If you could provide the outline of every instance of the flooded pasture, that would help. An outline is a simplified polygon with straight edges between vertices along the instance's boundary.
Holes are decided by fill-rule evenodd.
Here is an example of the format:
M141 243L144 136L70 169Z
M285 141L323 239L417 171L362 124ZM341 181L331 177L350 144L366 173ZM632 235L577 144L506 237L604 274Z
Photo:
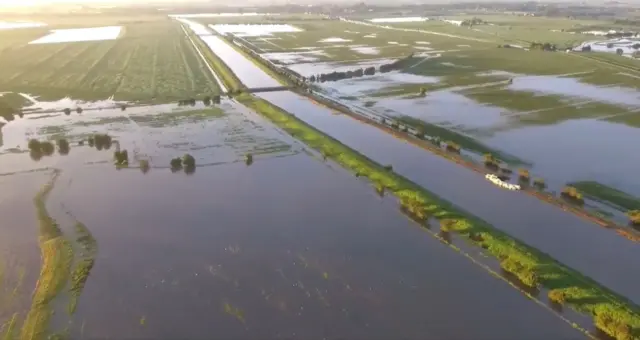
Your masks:
M261 161L248 167L239 163L199 168L194 176L175 176L168 171L152 171L144 177L137 172L113 170L103 166L86 167L75 173L72 183L59 196L76 217L89 227L101 246L97 261L80 303L71 334L81 337L171 337L202 338L213 335L223 338L250 337L315 339L328 338L377 339L396 337L408 339L473 337L498 339L581 338L579 333L498 280L485 273L435 239L427 235L400 214L393 199L380 199L368 185L339 169L334 169L304 154ZM96 182L95 177L109 180Z
M27 152L6 152L0 156L3 172L36 170L45 166L62 170L46 205L66 235L71 219L86 225L97 243L98 253L70 324L58 314L53 329L69 328L71 338L173 337L204 338L214 335L221 338L252 337L317 339L326 338L380 339L399 336L408 339L479 338L505 339L580 338L581 334L567 324L433 238L400 213L394 199L379 197L366 182L360 181L337 166L301 151L303 146L231 100L215 108L162 105L64 115L43 115L38 119L13 120L3 128L8 144L21 151L29 138L48 139L67 138L72 146L69 154L54 154L34 162ZM28 264L29 292L38 273L37 226L32 200L36 190L49 178L42 173L32 172L39 180L20 174L0 176L0 185L9 196L0 201L0 209L13 216L24 216L2 227L3 236L11 236L12 254L15 246L24 243L33 258ZM189 176L168 170L169 159L189 151L197 160L197 170ZM77 144L92 133L108 133L117 141L108 151ZM117 170L110 161L114 147L132 151L130 167ZM151 170L139 172L137 160L150 160ZM243 161L245 153L256 154L253 163Z
M122 28L121 26L109 26L107 27L75 28L73 29L58 29L52 30L50 34L30 42L28 43L30 44L68 43L72 42L114 40L119 36Z

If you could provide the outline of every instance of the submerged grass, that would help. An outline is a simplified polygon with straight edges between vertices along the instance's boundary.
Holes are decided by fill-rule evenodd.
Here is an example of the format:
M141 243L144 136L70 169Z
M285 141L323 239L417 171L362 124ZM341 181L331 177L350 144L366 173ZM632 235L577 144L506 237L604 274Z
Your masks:
M485 154L489 153L497 156L500 160L512 165L528 164L526 162L514 156L506 154L497 150L491 148L485 145L473 138L446 128L438 126L410 116L400 116L395 118L402 123L415 128L423 134L443 140L451 141L463 148L479 154Z
M75 226L76 240L81 249L80 257L73 270L71 276L71 287L70 285L71 298L69 302L68 310L69 314L74 314L75 312L78 300L81 295L94 263L97 252L97 243L88 228L84 224L77 222Z
M21 330L21 339L44 339L53 311L50 304L53 300L64 288L68 280L73 256L73 250L54 220L49 216L45 202L54 185L60 173L56 171L50 182L46 184L34 199L39 225L39 242L41 251L42 265L39 278L34 293L31 308L27 315Z
M612 204L620 208L623 208L627 210L640 210L640 198L619 190L594 181L583 181L567 184L575 188L587 197L604 203Z

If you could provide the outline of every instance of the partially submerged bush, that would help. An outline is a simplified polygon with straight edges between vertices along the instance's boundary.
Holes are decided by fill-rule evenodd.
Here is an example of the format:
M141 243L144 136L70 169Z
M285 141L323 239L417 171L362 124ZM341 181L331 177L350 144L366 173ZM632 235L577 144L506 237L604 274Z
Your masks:
M170 164L172 170L177 170L181 168L182 168L182 159L178 157L171 159Z
M500 161L493 155L489 153L485 153L487 154L484 154L484 163L486 167L496 170L500 167Z
M71 113L71 109L69 108L65 108L63 111L65 115L70 115Z
M112 141L112 137L107 134L97 134L93 136L94 143L97 149L100 150L104 149L108 149L111 147ZM89 144L91 145L91 141Z
M81 107L77 107L76 110L77 113L79 114L83 112L83 109Z
M28 147L30 151L40 151L40 142L36 139L30 139L28 143Z
M500 264L501 268L510 273L514 275L524 284L529 287L536 288L538 284L538 276L534 269L529 266L525 265L516 259L512 257L507 257L506 259L502 260Z
M148 160L140 160L139 163L140 168L142 173L147 173L150 169L150 165Z
M446 150L452 152L457 153L459 154L461 150L461 147L457 144L451 141L447 141L446 144Z
M253 162L253 158L252 153L251 155L250 153L245 155L245 161L246 165L250 166Z
M518 171L519 177L519 181L524 182L529 182L530 180L530 174L528 170L523 168L520 168Z
M91 137L88 137L88 144L90 147L94 147L95 143L95 138L93 136L89 136Z
M114 152L114 161L116 165L120 166L124 166L128 165L128 152L125 148L125 150L117 151Z
M561 192L561 196L570 201L574 203L580 204L584 203L583 195L574 187L569 186L565 186Z
M533 181L533 185L539 189L541 190L545 189L546 185L544 179L540 178L535 178Z
M548 292L548 296L549 300L555 303L562 304L566 301L566 297L564 292L562 290L558 289L553 289Z
M43 141L45 142L40 142L40 149L43 155L49 156L53 154L55 150L54 144L48 141Z
M630 340L633 338L631 332L631 328L627 323L622 320L619 320L607 310L602 311L597 311L594 317L594 323L598 329L603 331L611 336L617 340Z
M628 211L626 214L629 218L631 223L635 225L640 225L640 210L630 210L632 211Z
M70 148L69 144L67 140L63 138L56 140L57 147L58 145L58 150L59 154L63 155L67 155L69 153L70 149Z
M195 167L195 161L194 157L189 154L185 154L182 158L182 165L185 167Z

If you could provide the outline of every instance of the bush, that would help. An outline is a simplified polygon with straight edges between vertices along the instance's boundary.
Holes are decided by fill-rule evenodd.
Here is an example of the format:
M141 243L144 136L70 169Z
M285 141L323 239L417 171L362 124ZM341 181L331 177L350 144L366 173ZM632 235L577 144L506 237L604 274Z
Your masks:
M92 136L91 135L88 139L88 144L90 147L94 147L95 143L95 138Z
M530 174L528 170L522 168L518 170L519 178L520 181L525 182L529 182L530 178Z
M640 225L640 210L630 210L632 211L628 211L626 214L629 218L631 223L635 225Z
M186 167L195 167L195 161L194 157L189 154L185 154L182 158L182 165Z
M178 157L177 158L173 158L170 162L171 169L173 170L177 170L181 168L182 168L182 159Z
M28 143L28 147L30 151L40 151L40 142L36 139L30 139Z
M500 165L500 162L496 157L489 153L485 154L484 155L484 163L486 167L494 169L498 169Z
M578 191L575 187L567 186L565 187L564 187L561 193L561 196L570 201L574 203L582 204L584 202L583 195L580 193Z
M562 304L566 301L566 297L563 291L558 289L553 289L548 292L548 296L549 300L555 303Z
M81 107L77 107L76 110L77 113L79 114L83 112L83 109Z
M48 141L44 141L46 142L40 142L40 151L41 151L43 155L48 156L52 155L54 153L55 149L54 145L50 142Z
M112 137L107 134L97 134L93 136L94 143L97 149L100 150L104 149L108 149L111 147L112 141Z
M461 150L461 147L457 144L451 141L447 141L446 144L446 150L452 152L457 153L459 154Z
M533 185L542 190L543 189L546 187L546 183L545 183L544 179L540 178L535 178L533 182Z
M251 165L253 162L253 158L252 154L246 154L245 157L245 161L246 165Z
M68 142L66 139L62 138L63 139L58 139L56 142L58 147L58 151L60 155L66 155L69 153L70 149L70 147Z
M69 108L65 108L63 111L65 115L70 115L71 113L71 109Z
M116 165L123 166L128 165L128 152L125 148L125 150L119 151L115 151L114 154L114 161Z
M148 160L140 160L139 163L139 167L140 165L141 172L146 174L150 169L150 165Z

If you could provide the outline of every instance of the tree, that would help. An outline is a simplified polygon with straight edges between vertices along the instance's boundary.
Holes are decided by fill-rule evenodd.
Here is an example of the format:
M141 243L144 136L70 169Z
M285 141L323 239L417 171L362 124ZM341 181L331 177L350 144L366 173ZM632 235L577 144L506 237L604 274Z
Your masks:
M209 106L211 103L211 97L207 96L206 95L203 99L203 103L205 106Z
M614 47L614 44L613 43L609 43L605 46L610 49Z
M84 111L83 110L81 107L77 107L76 110L77 113L80 114Z
M426 88L422 87L420 89L420 95L423 96L426 94Z
M619 48L617 49L616 50L616 54L621 56L621 54L622 56L624 52L623 49Z
M188 166L193 167L195 166L195 161L194 157L189 154L185 154L182 158L182 165L186 167Z
M253 162L253 158L252 153L251 155L250 153L245 155L245 162L247 166L250 166Z
M69 153L70 149L70 147L68 142L66 139L62 138L63 139L58 139L56 142L58 147L58 151L60 155L66 155Z
M65 108L63 111L65 115L70 115L71 113L71 109L69 108Z

